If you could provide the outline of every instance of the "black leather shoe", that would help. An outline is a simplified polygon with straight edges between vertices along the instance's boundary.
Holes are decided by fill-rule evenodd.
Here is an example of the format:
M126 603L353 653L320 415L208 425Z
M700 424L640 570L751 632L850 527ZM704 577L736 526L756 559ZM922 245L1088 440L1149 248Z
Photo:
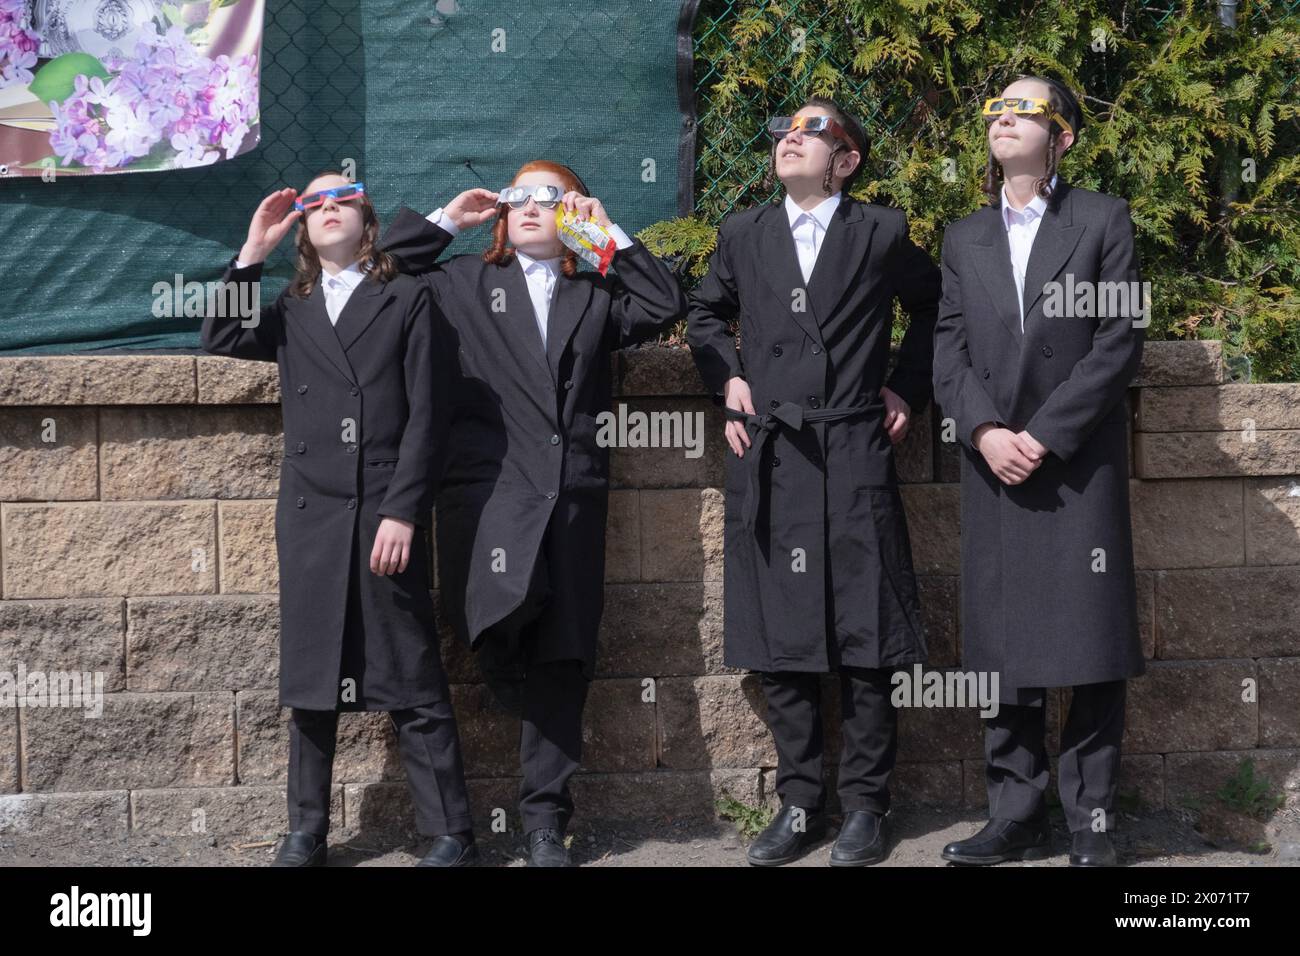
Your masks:
M327 857L327 838L303 831L293 831L286 836L271 866L281 867L325 866Z
M980 832L969 838L948 844L942 851L943 859L959 864L988 865L1011 860L1039 860L1051 855L1051 830L1047 817L1035 821L1021 822L1002 819L991 819Z
M779 866L796 860L826 835L826 818L822 813L790 806L783 806L779 813L749 847L747 857L749 864L759 866ZM803 823L801 829L796 829L796 822L802 818Z
M1109 834L1105 832L1094 832L1089 829L1073 832L1069 862L1070 866L1117 866L1117 855Z
M559 830L549 827L541 827L528 832L526 837L530 855L527 865L531 867L570 867L569 851L564 844L564 836Z
M829 864L833 866L862 866L874 864L884 860L888 852L889 831L887 817L868 810L846 811L839 834L832 848Z
M425 867L447 867L468 866L478 861L478 849L471 833L466 833L467 842L463 843L453 835L442 835L435 838L429 851L416 866Z

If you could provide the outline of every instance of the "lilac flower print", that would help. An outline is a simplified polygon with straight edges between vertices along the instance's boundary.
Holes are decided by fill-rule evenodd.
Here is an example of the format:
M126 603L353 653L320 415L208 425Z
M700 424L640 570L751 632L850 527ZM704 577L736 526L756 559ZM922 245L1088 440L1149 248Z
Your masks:
M35 78L30 69L37 64L40 36L28 28L28 3L23 0L0 0L0 89L15 85L26 85Z
M170 139L171 147L176 150L175 163L178 167L188 167L208 165L216 161L220 155L218 151L207 149L207 143L194 128L187 131L174 133Z
M74 94L62 104L50 104L56 119L56 129L51 135L51 145L65 165L74 160L102 171L102 166L125 165L149 154L159 143L166 142L175 152L169 163L177 168L214 163L223 149L228 157L237 153L258 114L257 56L247 55L232 61L226 54L212 60L199 53L180 27L174 26L165 33L139 39L133 59L110 58L104 65L114 75L107 79L76 77Z

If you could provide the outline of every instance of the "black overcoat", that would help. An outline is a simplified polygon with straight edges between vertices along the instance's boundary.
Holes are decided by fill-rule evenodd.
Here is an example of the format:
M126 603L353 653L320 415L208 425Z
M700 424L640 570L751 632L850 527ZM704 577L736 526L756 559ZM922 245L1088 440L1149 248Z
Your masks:
M239 317L204 316L201 344L209 353L279 363L284 446L275 518L280 594L280 705L317 710L398 710L441 699L446 693L433 613L427 536L447 419L447 342L439 341L428 289L407 275L385 283L366 276L352 292L335 325L331 325L319 282L305 300L284 292L246 329ZM368 564L380 520L387 515L416 524L407 570L386 577L372 573ZM236 269L232 258L222 280L233 283L260 280L261 263Z
M537 628L535 661L581 659L587 678L593 677L599 624L603 609L609 449L597 444L598 414L612 408L611 360L613 351L653 338L684 317L685 299L675 278L638 240L615 254L609 275L583 271L570 278L559 275L549 313L545 348L519 259L501 265L485 263L477 254L436 261L453 237L412 210L403 207L385 234L380 245L430 288L458 344L447 467L437 500L436 529L440 602L445 616L468 646L476 649L484 631L522 605L538 562L542 560L551 595Z
M1144 667L1138 632L1128 490L1129 470L1127 390L1139 368L1145 330L1132 308L1107 316L1046 316L1052 282L1077 289L1087 283L1140 281L1127 202L1058 181L1035 236L1026 271L1024 332L1021 327L1006 232L999 204L990 205L951 225L945 233L942 256L943 296L935 338L934 380L937 400L961 444L962 647L966 669L999 673L1000 691L1101 682L1140 675ZM975 429L988 420L1028 432L1051 452L1023 483L1009 487L996 478L970 440Z
M939 274L929 256L910 240L905 215L897 210L844 197L835 210L806 289L784 205L774 203L734 213L723 222L707 276L692 295L687 334L705 385L719 395L731 376L746 378L760 422L746 425L753 443L742 458L726 450L724 597L725 664L762 671L827 671L837 666L886 667L923 661L926 655L906 521L879 391L887 383L919 416L930 400L933 323L940 289ZM886 383L895 298L911 315L896 367ZM815 421L842 408L850 411L834 421ZM739 350L728 326L739 318Z

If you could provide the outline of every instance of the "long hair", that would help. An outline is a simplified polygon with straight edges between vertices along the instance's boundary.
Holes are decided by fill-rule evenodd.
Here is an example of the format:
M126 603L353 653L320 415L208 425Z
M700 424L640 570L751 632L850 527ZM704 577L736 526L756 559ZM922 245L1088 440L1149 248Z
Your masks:
M860 159L853 171L845 177L840 190L846 195L858 178L865 164L868 147L866 134L860 122L831 99L819 96L813 96L806 99L799 109L810 107L822 109L841 125L858 146ZM833 168L840 153L850 149L840 138L833 137L829 140L830 150L822 186L825 195L830 196L833 192ZM774 188L778 140L773 138L770 149L768 166L763 179L763 187L767 190Z
M398 273L396 263L388 253L376 248L380 230L378 217L368 195L364 193L355 199L347 201L359 204L362 212L363 225L358 256L360 271L368 277L381 282L391 281ZM320 278L322 269L318 254L310 239L305 213L299 222L296 237L296 274L290 285L290 294L299 298L309 297ZM315 175L309 182L324 176L345 176L339 170L326 170Z
M493 230L493 244L482 255L483 262L491 264L507 265L514 259L516 250L508 244L508 214L513 211L509 206L502 206ZM560 179L566 191L575 191L584 196L591 195L580 177L570 168L562 164L545 160L535 160L525 163L515 174L512 184L524 173L540 171L555 175ZM576 253L566 247L561 265L561 273L567 277L572 277L578 273L578 259Z
M1055 79L1033 75L1020 75L1015 81L1028 80L1040 82L1048 88L1048 100L1052 110L1062 115L1072 125L1076 143L1083 124L1083 114L1077 98L1069 88ZM1052 191L1050 183L1057 170L1056 146L1060 135L1064 130L1055 119L1049 122L1046 150L1045 174L1035 181L1035 191L1038 196L1048 198ZM991 143L987 143L988 153L982 190L992 204L1000 202L1003 175L1000 164L993 156Z

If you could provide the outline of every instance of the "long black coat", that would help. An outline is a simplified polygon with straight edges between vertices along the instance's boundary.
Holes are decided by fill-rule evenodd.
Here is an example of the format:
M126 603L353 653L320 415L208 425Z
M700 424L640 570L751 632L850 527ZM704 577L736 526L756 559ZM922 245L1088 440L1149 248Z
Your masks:
M524 275L517 258L504 265L486 264L477 254L436 261L453 237L412 210L403 207L380 243L407 270L419 273L441 307L458 342L459 371L455 385L447 469L438 497L436 516L440 597L446 617L469 647L476 647L483 632L522 605L536 563L543 560L552 595L538 626L536 661L581 659L588 679L593 676L599 624L603 609L609 449L597 444L597 415L612 406L611 353L656 336L684 316L685 299L675 278L639 241L615 254L610 275L582 271L573 277L559 276L550 309L545 350Z
M734 213L723 222L707 276L692 296L687 334L705 385L718 394L733 375L747 379L757 414L770 414L766 428L748 425L752 445L741 459L726 451L724 599L725 664L762 671L827 671L837 666L886 667L923 661L926 655L908 533L879 391L887 383L918 415L929 402L933 326L940 287L938 269L910 239L903 212L845 197L838 206L823 240L806 292L787 215L780 203ZM897 297L911 316L895 371L886 383L893 302ZM852 418L809 424L802 418L856 405L866 407ZM739 352L727 323L739 316Z
M936 331L934 374L937 402L952 421L963 450L961 478L962 638L965 668L998 673L1004 698L1017 689L1093 683L1140 675L1144 667L1138 634L1128 490L1127 390L1139 367L1145 331L1127 314L1099 318L1044 316L1045 283L1140 282L1127 202L1058 181L1036 235L1026 269L1024 330L1022 334L1006 232L998 205L987 206L948 227L942 252L943 296ZM976 427L990 420L1031 435L1051 452L1025 482L1009 487L996 478L970 440Z
M429 293L421 283L402 275L387 283L366 277L355 289L332 327L319 282L306 300L284 293L262 309L256 326L244 329L239 318L204 317L201 346L213 354L279 363L284 449L275 519L280 595L280 705L317 710L397 710L441 699L446 691L434 621L427 548L427 531L446 428L447 342L438 342ZM401 518L417 525L406 571L384 577L370 572L369 559L381 517ZM261 263L235 270L232 258L222 281L237 282L260 280ZM341 681L355 680L355 703L344 698Z

